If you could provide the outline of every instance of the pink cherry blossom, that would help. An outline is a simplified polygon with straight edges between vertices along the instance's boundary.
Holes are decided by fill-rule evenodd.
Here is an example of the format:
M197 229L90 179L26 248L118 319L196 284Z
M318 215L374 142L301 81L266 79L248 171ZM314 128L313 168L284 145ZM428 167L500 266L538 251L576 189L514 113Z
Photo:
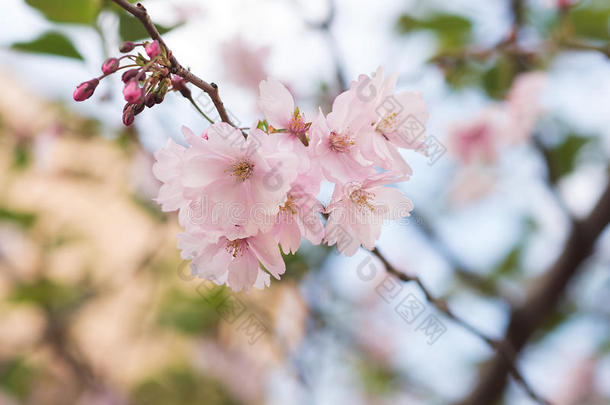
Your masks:
M336 245L339 252L349 256L354 255L360 246L370 250L374 249L376 240L380 237L382 225L385 220L394 220L409 215L413 208L411 201L395 188L385 186L399 180L387 173L382 173L375 176L343 184L337 184L330 204L326 207L326 211L329 215L325 231L326 231L325 240L329 246Z
M527 72L516 77L512 85L506 100L506 106L512 125L511 131L506 132L508 143L515 143L523 141L530 138L537 119L542 112L541 101L541 96L547 86L548 79L546 73L542 72Z
M187 134L186 138L189 145L182 157L179 185L174 187L181 190L184 199L190 203L181 207L180 218L183 225L209 226L223 230L227 236L233 238L249 236L256 233L259 229L271 227L272 223L263 219L275 216L284 202L288 191L297 174L298 159L292 152L279 149L277 145L277 138L255 128L251 129L246 141L240 131L225 123L213 124L200 138ZM193 224L188 224L190 215L188 205L194 203L204 210ZM164 177L166 173L159 173L158 178ZM166 166L159 162L159 169Z
M265 62L269 55L270 51L270 47L255 47L248 43L240 36L237 36L223 44L222 51L223 66L226 68L230 78L238 84L252 89L256 89L261 81L267 77Z
M503 138L506 127L506 117L504 109L492 107L484 110L478 115L470 120L453 124L449 131L449 148L456 157L466 164L477 162L483 162L490 163L495 161L497 157L499 145Z
M311 122L306 122L304 114L295 105L293 96L289 91L282 83L275 79L269 78L259 84L260 95L258 102L259 109L262 111L269 125L270 133L273 133L279 140L280 147L292 149L299 157L299 173L307 172L310 168L310 164L312 149L307 147L310 142L310 130Z
M235 291L244 289L248 291L252 286L261 289L269 285L270 281L269 273L277 279L285 272L286 268L276 241L269 233L259 233L253 236L231 240L224 236L211 236L209 232L199 231L186 232L179 235L179 246L183 258L192 260L191 267L191 273L220 284L225 284ZM263 265L267 272L260 267L259 262Z
M363 156L377 165L385 169L399 171L411 175L411 170L399 153L397 147L425 152L425 128L429 115L427 106L420 94L411 92L403 92L395 94L396 75L384 76L384 68L380 66L372 77L361 75L358 80L351 84L350 91L356 93L356 102L364 104L360 109L369 116L370 122L369 130L361 133L360 145Z
M165 147L155 152L154 156L156 161L153 165L152 169L155 177L162 182L156 201L161 205L161 209L165 212L178 210L189 205L184 196L184 190L181 181L183 174L183 165L186 148L176 143L170 138Z
M360 109L352 108L355 94L349 91L341 94L334 101L331 113L326 117L320 112L311 127L313 154L321 163L321 169L325 177L332 182L344 182L355 176L360 176L376 172L371 164L361 155L359 142L359 132L368 125L366 115L360 114Z
M320 180L303 175L294 183L288 193L286 201L281 207L276 219L273 230L274 235L280 244L284 253L294 253L298 250L302 236L315 245L320 244L324 235L324 231L320 215L323 210L322 204L315 198L320 188Z

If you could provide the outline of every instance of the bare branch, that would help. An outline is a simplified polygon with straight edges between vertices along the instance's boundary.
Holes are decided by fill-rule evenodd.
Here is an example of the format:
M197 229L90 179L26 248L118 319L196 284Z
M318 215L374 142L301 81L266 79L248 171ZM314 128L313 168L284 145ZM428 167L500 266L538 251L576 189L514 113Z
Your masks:
M505 333L504 341L509 342L515 351L515 357L524 348L530 338L539 327L549 316L561 298L568 284L578 272L585 259L591 254L596 240L610 222L610 180L601 197L590 215L584 221L575 221L565 245L564 251L550 268L535 285L524 302L512 311L508 327ZM502 393L506 384L506 377L511 371L512 363L508 361L502 356L496 355L490 362L482 375L481 379L470 395L461 403L471 405L486 405L494 402Z
M506 363L508 367L508 371L513 377L523 388L532 399L541 404L548 404L550 403L538 395L528 383L518 369L516 365L516 353L508 340L499 341L488 336L469 323L453 313L444 299L436 298L427 288L418 276L409 275L398 270L388 262L388 260L375 248L372 252L382 261L388 272L404 282L414 282L423 293L427 301L437 309L457 324L469 332L478 337L498 353L498 354Z

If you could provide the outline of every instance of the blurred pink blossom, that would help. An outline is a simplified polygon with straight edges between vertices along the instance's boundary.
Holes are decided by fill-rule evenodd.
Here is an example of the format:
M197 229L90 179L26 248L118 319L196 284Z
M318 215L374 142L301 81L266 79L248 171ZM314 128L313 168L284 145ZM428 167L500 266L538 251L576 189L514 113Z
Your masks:
M268 57L270 52L270 48L266 46L260 47L255 47L247 42L240 36L236 36L222 45L221 53L223 64L230 78L239 85L252 89L257 89L260 82L264 80L268 75L265 65L265 62Z

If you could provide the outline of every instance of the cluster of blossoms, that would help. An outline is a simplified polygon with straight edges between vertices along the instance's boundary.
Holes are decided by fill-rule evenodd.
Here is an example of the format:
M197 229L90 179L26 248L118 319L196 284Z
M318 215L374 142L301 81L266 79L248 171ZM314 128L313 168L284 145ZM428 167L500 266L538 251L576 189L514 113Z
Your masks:
M179 91L184 96L190 99L190 91L186 86L184 79L179 76L171 74L169 69L171 65L167 58L166 52L157 40L151 42L135 43L129 41L122 44L120 48L121 52L128 53L139 47L143 47L147 57L140 53L136 55L128 54L118 58L109 58L102 65L102 75L78 85L73 94L74 101L84 101L91 97L99 84L100 80L120 70L127 69L123 73L121 78L124 84L123 95L126 103L123 109L123 123L127 126L132 124L136 115L142 112L146 106L150 108L162 102L167 92L172 91ZM122 60L127 60L132 63L120 66Z
M280 249L286 254L297 252L303 237L313 244L336 245L339 252L354 255L359 247L373 249L384 221L409 215L413 205L398 189L387 186L410 178L412 171L399 152L399 147L423 151L423 129L428 117L426 104L419 94L406 92L394 94L396 76L385 76L381 67L372 77L363 75L334 100L331 113L325 116L320 110L312 122L308 122L285 85L271 78L260 82L258 105L265 117L250 128L248 135L226 123L214 123L198 136L185 127L183 131L188 147L183 147L170 140L155 156L154 174L163 183L157 200L164 211L178 211L180 224L185 230L178 236L183 258L191 260L191 273L218 283L225 283L236 291L269 286L271 274L277 279L287 270ZM335 184L331 201L324 207L316 198L324 181ZM417 135L413 129L414 123L419 128Z
M494 163L498 158L500 149L505 146L522 142L529 138L541 111L540 96L546 86L547 78L544 72L531 72L520 75L516 78L504 102L491 105L482 111L471 120L455 123L449 131L449 146L457 158L465 164L482 163Z
M543 110L541 104L541 96L547 86L547 75L543 72L527 72L516 77L504 101L493 104L480 111L477 115L470 119L454 123L449 129L448 148L462 165L462 170L458 172L458 179L455 189L463 196L457 196L457 200L470 200L488 192L493 184L493 179L489 174L489 168L497 164L502 151L508 147L527 141L531 136L538 118Z

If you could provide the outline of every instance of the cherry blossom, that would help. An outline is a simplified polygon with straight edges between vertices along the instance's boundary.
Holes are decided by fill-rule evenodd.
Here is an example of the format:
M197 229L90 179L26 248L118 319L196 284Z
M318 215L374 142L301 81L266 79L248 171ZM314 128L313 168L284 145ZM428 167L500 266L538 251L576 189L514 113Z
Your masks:
M393 220L409 215L413 208L412 202L397 189L385 186L398 180L390 174L382 173L377 175L343 184L337 184L331 202L325 209L329 216L326 226L326 243L330 246L336 244L339 252L352 257L357 251L359 246L372 250L375 246L375 242L380 236L382 227L385 220Z
M237 83L245 87L256 89L260 82L267 77L267 71L265 66L265 62L269 55L270 51L270 47L255 47L248 43L241 36L237 36L223 44L221 54L224 64L231 79Z
M311 177L301 176L299 180L295 182L288 193L286 202L281 206L274 225L273 232L282 248L285 253L296 253L300 245L302 236L315 245L320 244L324 235L324 229L321 220L320 214L324 209L322 204L315 198L320 188L319 181Z
M214 237L208 233L200 231L198 232L186 232L179 235L179 245L184 259L192 260L191 267L192 274L221 284L226 283L235 291L248 290L253 286L261 289L270 284L270 273L278 280L285 271L286 267L275 239L268 233L259 233L253 236L231 240L224 236ZM265 267L266 271L261 268L260 263Z
M171 141L155 154L154 174L162 183L157 200L164 211L178 211L179 224L186 230L178 238L183 258L192 260L192 273L225 285L237 290L269 286L270 274L277 278L286 271L282 255L297 253L303 238L314 244L336 245L339 252L352 256L359 248L374 249L384 222L408 215L413 208L411 201L391 185L409 179L412 172L398 149L412 146L397 132L401 130L393 119L403 113L379 114L379 107L390 97L400 102L421 127L427 120L426 106L420 95L413 93L393 95L395 76L384 77L382 68L371 79L364 75L346 91L336 97L330 112L326 117L320 110L312 123L306 121L289 90L278 80L268 79L261 82L258 104L265 117L249 128L247 135L227 123L214 123L198 135L184 126L183 131L186 147ZM325 207L316 199L324 179L335 184L331 202ZM362 95L362 83L371 83L377 93L372 101ZM322 213L329 215L324 225ZM138 105L130 104L132 111Z

